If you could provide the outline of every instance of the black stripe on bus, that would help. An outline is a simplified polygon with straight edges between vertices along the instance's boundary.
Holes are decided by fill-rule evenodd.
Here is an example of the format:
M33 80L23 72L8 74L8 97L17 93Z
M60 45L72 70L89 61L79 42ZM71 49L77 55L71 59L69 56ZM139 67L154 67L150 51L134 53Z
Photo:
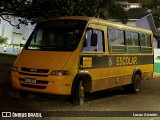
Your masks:
M134 55L132 56L130 55L126 56L119 55L115 56L81 56L80 61L80 66L84 66L83 65L85 62L85 58L91 58L91 61L90 61L92 65L93 66L89 68L99 68L114 67L129 66L138 65L153 64L154 60L153 55L148 55L138 56Z

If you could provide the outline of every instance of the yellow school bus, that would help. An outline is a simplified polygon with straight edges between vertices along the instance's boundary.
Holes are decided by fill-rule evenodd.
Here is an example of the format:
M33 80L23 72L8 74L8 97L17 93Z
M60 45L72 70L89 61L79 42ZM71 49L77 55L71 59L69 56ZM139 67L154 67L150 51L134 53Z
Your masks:
M153 75L153 33L149 30L138 28L99 19L95 18L78 16L66 16L64 17L59 17L40 22L35 28L13 66L11 74L12 84L13 87L19 90L21 96L25 96L29 92L54 94L59 95L69 95L74 105L82 105L84 102L84 93L89 92L93 92L121 86L127 91L131 93L138 93L140 90L141 80L151 79Z

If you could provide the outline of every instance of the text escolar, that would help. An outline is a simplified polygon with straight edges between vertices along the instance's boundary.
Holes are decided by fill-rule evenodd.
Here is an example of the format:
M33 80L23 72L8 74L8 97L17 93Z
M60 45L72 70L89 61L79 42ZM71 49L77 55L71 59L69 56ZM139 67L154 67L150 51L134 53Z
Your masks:
M116 64L117 66L128 65L136 65L137 63L137 57L116 57Z

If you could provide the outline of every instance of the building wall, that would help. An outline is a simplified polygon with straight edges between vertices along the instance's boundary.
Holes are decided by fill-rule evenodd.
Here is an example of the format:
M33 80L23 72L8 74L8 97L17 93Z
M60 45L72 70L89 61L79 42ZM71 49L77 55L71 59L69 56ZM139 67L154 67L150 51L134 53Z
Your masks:
M130 8L141 8L141 5L139 4L130 4Z
M135 21L131 21L131 20L127 22L127 25L134 26L136 26L136 22Z
M22 34L18 33L14 33L13 31L12 36L12 40L13 38L12 44L20 44L22 39Z
M18 29L15 27L14 27L11 25L6 21L1 18L0 19L0 36L3 37L7 37L8 39L8 44L21 44L19 43L25 44L26 40L27 40L34 28L34 26L30 24L27 25L29 26L20 25L20 29ZM13 24L15 25L19 23L18 22L19 17L10 16L9 15L8 20L12 21L12 25Z
M20 42L20 43L24 44L32 32L34 30L35 26L29 25L27 27L23 25L21 26L22 28L22 38Z
M132 8L142 8L142 4L140 3L135 3L123 2L119 2L126 11L127 11Z
M8 42L10 45L12 38L13 25L12 27L8 22L3 20L4 19L0 18L0 22L1 20L0 25L0 36L3 37L7 37L8 38ZM9 19L12 21L14 21L14 17L10 16ZM4 17L5 17L5 16L4 15Z
M147 29L152 30L150 23L149 24L149 19L146 18L146 19L136 21L136 26Z

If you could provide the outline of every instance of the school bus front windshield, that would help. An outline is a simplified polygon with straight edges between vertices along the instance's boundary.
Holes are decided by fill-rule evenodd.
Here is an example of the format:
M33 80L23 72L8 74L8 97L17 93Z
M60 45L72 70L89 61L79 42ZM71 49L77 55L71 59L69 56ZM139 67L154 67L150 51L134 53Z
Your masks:
M25 49L32 50L38 50L45 51L43 50L50 51L74 51L77 47L79 43L85 27L87 23L87 21L79 20L54 20L50 21L43 22L37 25L35 30L33 32L26 44L25 47Z

